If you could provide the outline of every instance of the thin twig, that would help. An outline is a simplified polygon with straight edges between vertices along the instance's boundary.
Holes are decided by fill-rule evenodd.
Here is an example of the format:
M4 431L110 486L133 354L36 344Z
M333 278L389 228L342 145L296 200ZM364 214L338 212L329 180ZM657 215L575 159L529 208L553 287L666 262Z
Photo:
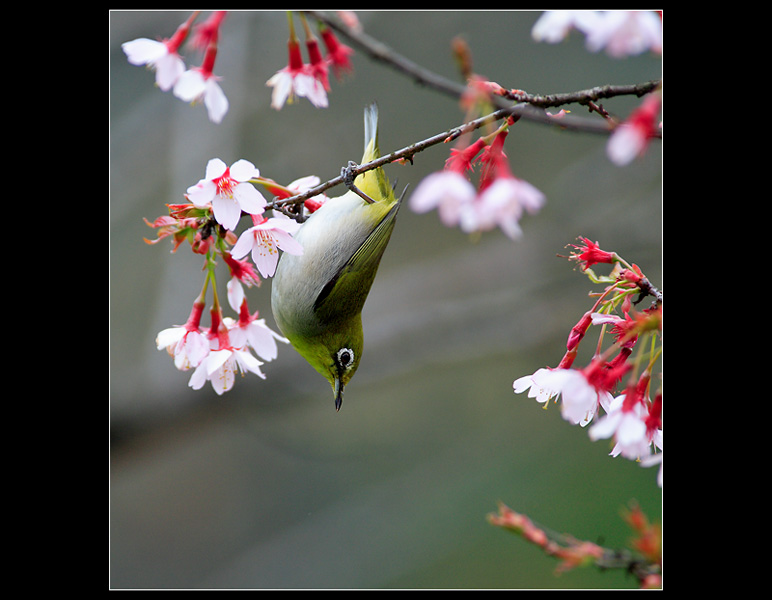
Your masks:
M350 177L355 177L368 171L399 160L406 160L412 162L414 155L436 144L453 141L463 134L474 130L509 116L516 116L525 109L527 105L515 105L495 112L408 146L360 165L353 164L348 167ZM302 202L346 181L344 175L340 175L303 192L288 198L275 200L267 205L268 209L281 207Z

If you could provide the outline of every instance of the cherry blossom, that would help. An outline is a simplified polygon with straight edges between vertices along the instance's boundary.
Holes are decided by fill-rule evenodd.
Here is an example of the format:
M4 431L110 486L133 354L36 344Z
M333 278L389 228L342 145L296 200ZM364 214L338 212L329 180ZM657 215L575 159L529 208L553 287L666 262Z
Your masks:
M573 29L584 31L591 30L599 20L598 13L594 11L574 10L554 10L543 12L532 28L531 35L535 41L551 43L557 43L563 41Z
M231 389L235 380L235 374L237 370L243 374L250 371L265 380L265 376L259 368L263 363L256 358L246 349L229 346L211 350L204 361L202 361L193 373L189 381L189 386L196 390L201 389L206 381L210 381L213 389L219 396Z
M229 336L229 331L223 319L219 305L210 310L211 321L207 336L209 351L190 377L188 385L195 390L201 389L206 381L210 382L215 392L220 395L232 388L237 370L243 375L250 371L263 379L266 377L259 368L263 363L251 354L247 347L235 347Z
M162 91L170 90L185 70L184 62L178 53L179 48L189 33L192 24L198 13L193 13L185 22L181 24L171 38L158 41L145 38L139 38L122 44L122 48L130 63L136 65L144 65L156 71L156 83Z
M240 314L238 321L227 317L223 320L228 330L229 339L234 346L243 348L250 347L262 360L271 361L278 356L278 346L276 342L289 343L289 340L278 334L268 327L264 319L260 319L257 310L252 316L249 312L248 304L241 285L237 279L231 279L227 285L229 305Z
M647 51L662 53L662 19L656 11L629 11L619 10L603 11L558 10L544 12L533 26L531 34L535 41L557 43L565 39L573 29L584 33L586 48L593 53L604 49L608 55L617 58L640 54Z
M258 270L263 277L272 277L275 272L279 256L278 249L298 256L303 253L303 248L292 236L301 225L295 221L283 215L279 215L271 218L259 217L253 217L255 225L243 232L232 249L232 255L236 258L240 258L250 254Z
M410 203L411 209L418 213L424 213L436 209L443 224L450 227L459 225L464 208L473 203L476 196L476 190L472 183L458 171L446 170L433 173L424 178L410 197Z
M187 193L188 198L195 206L202 207L211 203L215 219L227 229L232 230L237 226L242 211L255 215L262 214L266 205L266 201L253 185L247 182L251 179L259 177L259 170L249 161L242 159L238 160L229 167L219 158L208 161L204 178L195 185L188 188Z
M497 226L511 239L517 239L522 234L519 223L524 210L530 213L537 212L544 202L544 195L530 183L510 175L506 175L497 178L476 196L475 202L462 206L460 224L462 230L468 232L490 230Z
M528 390L528 398L535 398L537 402L544 403L548 402L551 398L555 397L560 393L560 389L545 388L536 381L543 383L542 372L549 370L543 368L537 370L535 373L521 377L514 381L513 388L515 393L521 393Z
M616 444L611 454L615 456L620 454L627 458L635 459L643 455L648 454L649 442L646 438L646 427L645 420L647 413L644 404L638 403L631 407L625 407L625 394L616 397L610 404L608 413L599 419L589 430L590 439L595 440L609 438L614 438Z
M520 378L514 382L513 387L516 394L529 389L528 397L534 397L540 402L545 402L553 397L561 397L561 414L567 421L585 426L592 420L601 406L607 406L612 398L610 394L596 389L581 370L556 368L552 369L541 368L536 371L532 375Z
M652 138L657 134L658 128L657 118L661 107L661 96L658 92L647 96L638 108L631 113L630 117L615 128L608 140L606 149L607 155L612 162L620 166L628 164L643 154Z
M531 213L537 212L545 202L544 195L531 184L516 177L512 173L502 148L506 135L506 128L495 135L491 145L484 137L463 149L452 149L443 171L432 173L421 181L411 197L410 206L416 212L423 213L436 208L443 223L448 226L458 226L467 233L482 232L498 227L513 240L521 235L519 221L524 211ZM467 179L466 174L478 162L483 166L478 189Z
M288 42L289 62L287 66L277 72L267 81L266 85L273 88L271 106L279 111L287 102L291 103L295 96L305 97L316 107L323 108L328 106L327 94L323 84L313 76L308 66L303 63L299 46L296 40L292 39Z
M217 52L216 39L211 39L206 49L202 65L198 67L191 68L181 75L175 84L173 92L175 96L184 101L194 103L202 101L207 108L209 119L215 123L220 123L228 111L229 105L227 98L217 82L218 78L212 73Z
M166 349L174 359L175 368L183 371L198 366L208 353L208 343L204 335L195 329L190 329L185 326L166 328L157 334L156 343L159 350Z
M640 54L649 51L660 54L662 50L662 22L660 17L656 12L644 10L624 11L611 10L599 13L599 18L593 23L591 27L585 28L586 36L586 45L589 50L595 52L603 49L611 56L617 58Z
M432 173L421 181L411 196L410 203L411 209L418 213L424 213L437 208L442 224L450 227L459 225L464 208L472 204L477 194L476 187L466 178L466 172L472 170L472 163L479 151L484 148L486 143L484 139L480 138L468 146L461 148L452 148L446 161L444 170Z
M177 54L176 50L171 49L168 42L152 40L145 38L139 38L122 44L122 48L130 63L134 65L145 65L155 71L155 82L162 91L169 91L185 71L185 65L183 59Z
M156 345L159 350L165 349L173 357L176 368L183 371L199 365L206 357L209 351L209 343L206 337L200 330L199 325L204 306L203 302L197 301L194 305L189 318L185 325L167 328L158 333L156 340Z
M194 103L202 101L207 109L210 120L215 123L221 123L229 108L229 103L226 96L217 82L217 77L198 68L191 68L181 75L174 86L174 95L184 101Z

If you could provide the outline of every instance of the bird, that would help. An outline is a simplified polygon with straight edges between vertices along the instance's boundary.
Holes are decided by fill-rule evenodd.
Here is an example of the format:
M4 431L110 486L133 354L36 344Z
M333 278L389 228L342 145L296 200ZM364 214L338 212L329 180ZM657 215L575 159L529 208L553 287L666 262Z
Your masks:
M304 221L294 236L303 247L303 254L282 253L272 282L271 307L277 326L300 355L329 382L332 388L336 412L342 407L344 389L359 367L363 350L363 331L361 314L392 232L405 191L397 198L382 166L352 177L356 163L350 162L340 171L349 190L341 196L329 198ZM373 102L364 109L364 151L361 164L365 164L379 157L378 136L378 106Z

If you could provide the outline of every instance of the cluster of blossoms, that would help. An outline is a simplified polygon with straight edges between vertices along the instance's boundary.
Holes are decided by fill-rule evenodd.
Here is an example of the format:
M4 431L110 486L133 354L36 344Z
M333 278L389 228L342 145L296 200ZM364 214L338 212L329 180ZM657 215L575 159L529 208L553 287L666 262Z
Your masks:
M460 227L464 232L475 233L498 227L513 240L521 235L520 220L524 213L536 213L546 202L543 193L531 184L513 175L503 148L509 127L513 121L511 117L499 130L470 144L452 149L443 170L431 174L421 181L411 197L410 203L413 210L421 214L437 208L440 220L447 226ZM648 11L547 11L539 18L532 31L534 39L553 43L564 39L573 28L586 33L588 49L594 51L604 48L617 58L646 51L661 52L662 30L660 14ZM622 122L610 121L613 129L606 146L607 155L614 164L622 166L643 155L651 140L661 131L661 123L658 119L662 103L662 93L660 88L645 97L640 105ZM524 93L519 90L508 90L471 72L469 56L463 43L457 42L454 49L468 83L460 104L469 111L473 107L491 107L490 96L515 98ZM481 167L478 185L474 185L469 177L476 165ZM567 112L562 110L553 118L562 119Z
M556 10L544 12L534 25L531 32L533 39L540 42L557 43L563 41L574 29L585 35L586 48L593 53L604 49L611 57L619 58L649 52L662 54L662 11L627 11L621 10L603 11L581 10Z
M544 12L532 28L532 37L537 41L552 43L562 42L574 29L585 35L586 48L594 53L603 50L613 58L622 58L647 52L662 54L662 11L613 11L559 10ZM607 157L621 167L643 154L651 139L656 136L662 126L658 118L661 107L661 89L655 93L648 95L629 117L615 128L607 143Z
M498 130L463 147L453 148L443 170L432 173L421 181L411 196L410 207L420 214L437 208L440 220L447 226L458 226L466 233L475 233L490 230L498 227L513 240L521 235L519 222L525 212L533 214L539 210L545 201L544 195L530 183L516 177L512 172L503 147L512 121L507 121ZM477 185L472 182L469 175L478 164L481 168Z
M168 205L169 214L147 224L158 230L156 240L145 240L151 244L170 237L175 252L182 243L189 243L194 253L205 256L205 282L185 324L164 329L156 337L158 350L167 350L179 371L194 370L188 384L194 389L200 389L208 380L218 395L232 389L236 372L251 372L264 379L261 365L277 357L278 342L287 343L286 339L270 329L257 312L250 312L243 286L260 285L261 279L274 276L280 251L301 255L304 248L292 237L299 226L298 222L281 213L266 217L267 201L254 185L259 184L279 198L287 198L303 192L318 184L318 177L307 177L283 186L263 176L251 162L241 159L228 166L218 158L209 161L203 178L187 189L186 203ZM220 257L228 268L227 299L238 318L225 316L217 291L215 271L216 257ZM206 301L207 290L211 286L214 298L208 328L201 323ZM306 201L304 211L313 212L325 201L325 196L316 196ZM248 215L253 224L238 235L234 232L243 214Z
M515 393L528 392L528 396L546 405L550 399L561 400L561 414L570 423L588 427L590 439L613 439L612 455L640 461L643 466L660 465L658 483L662 486L662 402L661 381L653 373L661 354L662 310L661 294L654 288L636 265L630 265L615 253L606 251L584 237L568 258L577 262L593 282L607 285L591 309L586 312L572 329L568 337L566 353L556 368L540 368L532 374L516 379L513 385ZM599 339L589 364L577 369L574 365L580 343L592 325L600 327ZM600 263L613 264L612 272L606 276L597 276L590 267ZM650 293L656 298L648 309L638 310L634 306ZM604 348L604 336L607 329L614 341Z
M192 26L200 11L196 11L179 27L171 38L159 40L140 38L122 44L122 48L131 64L147 67L155 71L155 82L162 91L172 91L175 96L186 102L194 103L203 102L207 109L210 121L220 124L229 108L229 103L213 72L220 27L228 11L214 11L206 21L195 27ZM299 43L295 35L292 14L288 12L290 26L289 53L289 64L269 79L267 85L273 88L271 106L278 110L287 102L292 102L296 96L308 98L315 107L328 107L327 95L330 90L328 70L332 69L338 78L352 69L350 58L353 50L339 41L331 29L321 22L318 28L326 49L326 55L322 56L318 41L307 24L305 16L301 15L306 34L305 43L309 57L309 63L303 62ZM203 61L200 66L187 69L179 51L193 29L192 48L204 51ZM359 25L355 15L347 11L341 11L345 23L355 30Z
M329 71L332 67L337 77L352 69L349 57L353 51L338 40L330 28L321 22L319 31L326 48L326 55L322 56L318 40L311 30L302 12L300 17L304 27L306 48L310 62L305 63L302 58L300 44L295 33L294 23L291 12L288 12L290 34L288 44L289 64L277 72L265 84L273 88L271 106L279 111L286 103L292 103L296 97L306 97L316 108L326 108L328 104L327 94L330 90ZM358 23L353 13L348 13L349 27L357 27Z
M194 28L192 43L193 48L203 50L204 56L201 66L186 69L184 61L179 53L180 48L187 38L199 13L197 10L180 26L171 38L158 41L145 38L139 38L122 44L122 48L130 63L136 65L143 65L155 71L156 83L162 91L172 90L174 95L183 101L191 103L203 102L207 109L210 120L216 123L220 123L228 111L229 105L227 98L218 83L218 77L214 75L213 70L216 57L220 26L227 11L216 11L204 22Z

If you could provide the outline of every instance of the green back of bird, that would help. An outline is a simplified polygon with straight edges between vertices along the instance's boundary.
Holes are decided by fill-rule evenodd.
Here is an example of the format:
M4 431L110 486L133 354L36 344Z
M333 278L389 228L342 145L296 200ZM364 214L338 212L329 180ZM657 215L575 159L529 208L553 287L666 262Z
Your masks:
M356 211L364 214L356 216L357 220L375 224L374 228L335 275L324 287L315 301L314 308L318 318L322 321L331 324L336 321L349 318L361 312L394 227L399 203L383 169L379 167L359 175L355 181L355 186L376 202L368 203L360 198L356 204ZM364 117L365 127L365 144L362 165L379 157L377 120L378 120L377 106L373 104L366 108ZM356 194L348 191L347 196Z

